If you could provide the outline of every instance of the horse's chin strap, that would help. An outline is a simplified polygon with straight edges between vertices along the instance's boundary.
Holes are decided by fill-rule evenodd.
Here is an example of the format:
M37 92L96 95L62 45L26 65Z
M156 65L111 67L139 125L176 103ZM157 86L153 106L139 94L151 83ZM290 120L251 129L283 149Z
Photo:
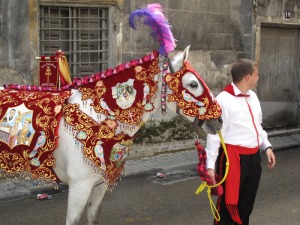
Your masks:
M204 122L204 120L199 120L199 117L197 116L195 116L194 123L193 121L194 126L198 127L202 127L202 126Z

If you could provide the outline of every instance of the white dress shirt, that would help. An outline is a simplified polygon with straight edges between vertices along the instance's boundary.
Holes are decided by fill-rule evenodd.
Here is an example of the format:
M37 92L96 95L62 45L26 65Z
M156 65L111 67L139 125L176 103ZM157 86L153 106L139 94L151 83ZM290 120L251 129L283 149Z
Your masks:
M223 126L221 130L225 143L233 145L237 145L250 148L254 148L260 145L260 149L265 150L266 148L271 146L267 134L263 129L261 125L262 121L262 113L260 103L257 96L255 92L250 90L246 93L250 97L238 97L231 94L223 90L216 98L222 109ZM207 158L207 168L215 169L215 163L218 155L220 144L220 139L218 135L207 135L207 142L206 146ZM235 95L241 94L241 91L232 83L233 88ZM254 120L255 126L254 126L252 118L247 102L250 105ZM258 131L259 144L257 140L257 133Z

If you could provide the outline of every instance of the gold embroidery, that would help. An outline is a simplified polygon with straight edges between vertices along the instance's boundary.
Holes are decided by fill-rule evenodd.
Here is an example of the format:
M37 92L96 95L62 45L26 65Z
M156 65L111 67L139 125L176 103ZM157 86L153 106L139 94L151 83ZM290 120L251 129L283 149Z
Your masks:
M75 138L83 144L83 153L86 158L92 162L96 169L100 170L101 173L105 179L106 184L109 188L115 184L116 180L120 175L123 169L125 162L125 157L129 150L132 143L132 138L123 133L117 134L115 133L116 121L105 120L100 123L98 123L80 110L78 104L68 104L64 106L63 111L67 125L72 127L72 132ZM101 149L103 156L97 154L99 149Z
M19 91L5 89L0 91L0 96L1 100L0 107L0 124L3 130L0 140L0 168L4 169L6 172L14 174L15 172L25 171L31 174L31 178L35 179L43 177L49 180L55 181L56 177L50 168L54 166L55 160L53 156L53 152L57 146L57 130L59 117L56 116L59 112L66 99L71 95L70 91L66 91L58 93L28 91L18 90ZM8 119L8 114L12 109L18 113L13 123L7 125ZM22 113L18 110L26 111Z
M157 58L152 61L146 62L145 64L139 65L131 69L125 70L115 75L109 79L104 79L97 82L93 84L84 85L78 89L82 94L82 100L91 99L93 103L91 105L95 112L107 115L108 116L114 116L117 121L128 124L134 125L140 123L142 119L142 116L145 110L145 103L153 104L150 101L153 96L157 91L157 81L154 80L155 75L159 73L160 70L158 65L159 59ZM139 87L135 89L137 90L136 98L132 104L132 106L128 108L120 108L117 104L115 100L112 95L112 87L122 80L125 75L121 73L126 73L130 75L124 77L127 79L134 79L134 87ZM145 96L144 103L143 100L144 90L143 90L145 84L149 87L149 93Z
M221 109L219 105L213 98L210 91L202 79L191 66L186 60L184 63L183 69L179 71L174 74L167 74L166 81L169 87L172 91L172 94L168 94L168 102L176 102L178 107L182 110L183 114L193 117L198 116L199 120L205 120L213 118L218 118L221 114ZM184 99L185 88L182 86L181 81L183 75L188 72L194 73L200 81L204 89L204 93L199 97L194 99L194 101L188 101ZM202 103L204 105L202 106L197 105L196 102Z

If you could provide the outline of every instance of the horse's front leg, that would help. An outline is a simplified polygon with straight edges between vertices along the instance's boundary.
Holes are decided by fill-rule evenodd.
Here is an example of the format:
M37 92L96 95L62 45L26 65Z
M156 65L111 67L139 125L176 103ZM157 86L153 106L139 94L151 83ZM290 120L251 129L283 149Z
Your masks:
M99 219L100 211L100 206L103 199L104 195L106 191L106 188L104 183L101 183L101 184L94 187L93 188L91 194L87 203L87 212L88 224L91 225L95 225L100 224L100 217Z
M87 182L87 180L79 180L81 181L72 182L69 184L68 205L66 223L66 225L75 225L79 224L79 222L85 207L89 198L91 194L92 189L95 183L91 182Z

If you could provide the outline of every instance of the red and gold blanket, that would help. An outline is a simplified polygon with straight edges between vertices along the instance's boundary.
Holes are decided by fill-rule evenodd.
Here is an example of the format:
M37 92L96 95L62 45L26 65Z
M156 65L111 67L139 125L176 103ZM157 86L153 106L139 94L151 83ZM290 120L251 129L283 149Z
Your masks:
M123 133L115 134L117 123L109 119L99 123L81 111L78 104L66 104L63 109L63 114L65 118L66 125L70 126L72 130L69 130L74 136L79 143L85 157L92 162L92 166L96 171L100 171L105 180L106 185L110 187L114 186L116 179L120 177L124 166L126 157L132 144L132 137Z
M95 171L100 171L104 178L107 186L111 188L122 173L126 159L132 144L133 134L132 130L138 130L143 124L142 119L145 112L152 112L154 108L153 100L157 91L158 77L156 76L160 71L158 54L154 53L129 63L126 63L115 68L111 74L109 69L103 74L99 80L94 76L83 78L78 88L82 95L81 99L84 108L89 108L90 116L80 110L79 104L68 104L64 106L63 113L65 120L65 126L75 138L75 142L81 150L89 163ZM98 120L95 114L103 118ZM87 105L88 99L90 103Z
M0 168L5 170L7 173L14 174L23 171L31 173L31 179L44 178L55 182L56 178L51 169L54 164L53 150L56 150L58 137L57 132L62 108L65 101L71 95L71 91L55 92L44 92L6 89L0 91Z

